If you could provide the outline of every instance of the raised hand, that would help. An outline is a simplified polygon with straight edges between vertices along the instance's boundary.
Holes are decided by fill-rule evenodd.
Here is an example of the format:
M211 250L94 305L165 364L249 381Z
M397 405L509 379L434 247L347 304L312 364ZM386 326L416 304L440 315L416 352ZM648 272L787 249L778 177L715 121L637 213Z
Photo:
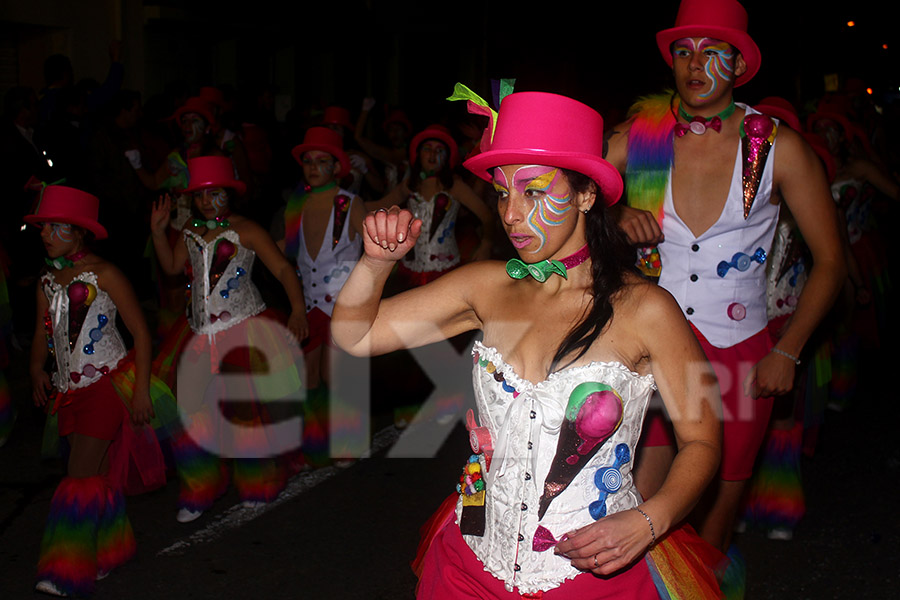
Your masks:
M422 228L422 221L415 218L409 210L401 209L396 205L388 209L381 208L368 214L363 223L366 235L363 236L365 255L373 259L387 261L396 261L403 257L408 251L414 247Z
M166 228L169 224L172 207L171 197L166 194L153 203L150 221L151 232L158 233L165 232Z

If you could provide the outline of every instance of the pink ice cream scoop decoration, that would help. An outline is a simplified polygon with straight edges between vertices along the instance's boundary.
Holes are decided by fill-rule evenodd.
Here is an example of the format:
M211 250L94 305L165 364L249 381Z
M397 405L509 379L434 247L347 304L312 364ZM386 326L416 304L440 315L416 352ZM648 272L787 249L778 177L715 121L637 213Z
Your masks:
M771 118L761 114L746 115L742 125L742 152L743 168L742 172L743 194L743 217L747 219L758 191L768 155L774 142L777 128Z

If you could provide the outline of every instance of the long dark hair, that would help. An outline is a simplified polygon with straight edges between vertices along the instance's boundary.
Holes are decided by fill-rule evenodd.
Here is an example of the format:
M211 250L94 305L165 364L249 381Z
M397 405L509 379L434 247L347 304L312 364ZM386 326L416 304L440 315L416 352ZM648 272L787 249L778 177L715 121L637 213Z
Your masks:
M595 202L586 215L586 238L590 253L592 273L592 301L582 320L572 328L555 352L549 372L560 370L574 363L586 353L613 317L612 297L624 287L626 273L635 271L635 252L609 210L599 188ZM597 186L592 180L579 172L563 169L573 192L588 192Z
M440 170L435 175L439 180L443 190L447 191L453 187L454 179L454 172L453 168L449 163L449 148L445 142L436 138L429 138L421 142L416 150L416 159L410 170L410 174L407 183L407 187L414 192L418 191L421 181L421 175L423 171L421 163L421 156L420 149L423 144L429 141L435 141L439 142L448 150L447 155L447 160L442 164Z

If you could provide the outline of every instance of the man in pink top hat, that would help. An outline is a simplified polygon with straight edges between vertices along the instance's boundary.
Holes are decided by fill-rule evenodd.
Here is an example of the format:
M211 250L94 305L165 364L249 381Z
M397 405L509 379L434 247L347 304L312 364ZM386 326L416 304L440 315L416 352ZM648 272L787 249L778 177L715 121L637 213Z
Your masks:
M695 512L699 533L722 551L729 547L733 521L771 412L772 396L789 391L806 342L835 299L845 275L835 211L822 167L814 152L796 132L742 104L734 104L733 89L748 82L760 70L761 51L747 33L747 13L736 0L682 0L674 27L657 33L656 40L662 56L672 68L677 92L643 98L630 109L630 119L609 134L607 158L626 176L627 204L620 212L620 224L638 248L639 267L675 296L716 371L722 396L724 437L718 484L711 487L708 502ZM765 260L771 246L782 200L788 204L812 253L814 266L790 324L774 347L766 330ZM637 483L645 497L654 493L666 478L672 440L663 421L647 419L647 446L637 465ZM673 422L683 416L671 414Z

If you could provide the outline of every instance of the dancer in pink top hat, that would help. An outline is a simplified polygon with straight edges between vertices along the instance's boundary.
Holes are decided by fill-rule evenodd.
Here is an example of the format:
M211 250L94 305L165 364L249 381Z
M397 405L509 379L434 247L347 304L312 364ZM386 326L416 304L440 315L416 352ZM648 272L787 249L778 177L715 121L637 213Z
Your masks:
M382 299L383 286L392 268L427 232L421 220L399 206L370 213L365 219L364 254L339 295L332 322L336 342L353 354L379 354L414 345L423 345L473 330L482 330L485 339L475 344L472 360L477 413L466 416L472 445L456 490L430 521L415 566L420 575L417 598L475 599L558 598L661 598L680 588L691 598L718 598L716 579L708 565L722 556L688 530L678 526L715 473L719 455L719 434L714 408L719 401L716 389L703 384L705 357L671 296L636 275L632 252L608 208L619 200L623 182L613 166L602 158L603 119L591 108L565 96L536 92L512 93L503 98L499 114L462 85L457 96L470 100L470 109L491 114L479 153L464 164L497 192L499 217L519 257L508 262L481 261L463 266L406 293ZM671 411L691 416L678 422L680 450L660 494L643 499L634 486L631 467L650 394L659 385Z

